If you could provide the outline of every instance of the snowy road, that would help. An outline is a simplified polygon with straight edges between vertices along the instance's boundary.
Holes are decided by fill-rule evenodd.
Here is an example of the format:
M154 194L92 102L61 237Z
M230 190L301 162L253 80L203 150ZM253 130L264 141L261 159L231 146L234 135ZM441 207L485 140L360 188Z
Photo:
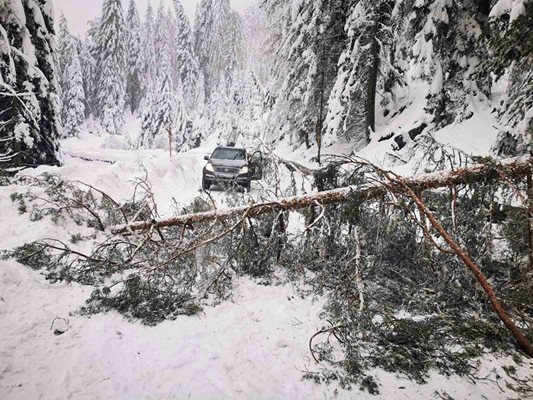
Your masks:
M115 312L89 318L72 314L89 295L90 288L75 285L50 285L38 274L14 262L0 261L0 398L4 400L113 399L274 399L437 399L434 391L445 391L457 399L478 398L503 399L512 393L503 393L489 381L482 381L475 385L465 379L434 375L427 385L420 385L380 371L374 373L381 379L381 396L373 396L359 390L343 391L335 385L319 385L301 378L306 371L316 371L317 367L311 359L307 345L309 338L322 326L319 317L322 304L298 297L289 286L261 286L249 280L239 280L234 298L195 317L183 317L152 327L128 322ZM66 333L56 336L51 326L55 317L65 318L70 326ZM501 370L502 360L495 362L488 359L481 373L495 377Z
M226 302L215 308L208 308L199 317L181 317L153 328L129 323L117 314L98 315L90 319L68 314L82 305L89 291L77 285L49 285L36 274L13 263L2 262L1 274L2 296L0 311L3 329L0 344L1 369L0 392L2 399L135 399L187 398L202 399L248 399L314 398L326 389L309 382L301 382L302 371L311 368L306 341L319 327L320 304L310 305L308 301L294 296L290 287L263 287L246 280L240 282L233 302ZM57 337L49 327L56 316L69 320L70 330Z

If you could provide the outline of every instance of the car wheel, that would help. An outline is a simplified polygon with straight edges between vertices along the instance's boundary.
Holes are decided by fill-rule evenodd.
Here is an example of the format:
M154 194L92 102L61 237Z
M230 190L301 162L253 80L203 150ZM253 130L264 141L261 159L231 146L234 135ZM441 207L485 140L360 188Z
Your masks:
M209 190L211 185L211 184L204 179L202 179L202 189L205 190Z
M249 182L245 184L244 187L246 191L246 192L250 192L251 190L251 182Z

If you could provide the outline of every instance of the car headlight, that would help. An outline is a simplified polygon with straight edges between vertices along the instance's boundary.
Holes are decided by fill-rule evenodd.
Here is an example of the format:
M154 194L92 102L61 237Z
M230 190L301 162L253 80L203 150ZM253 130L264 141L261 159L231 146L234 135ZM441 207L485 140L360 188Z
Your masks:
M249 167L247 166L245 166L241 168L239 172L241 174L248 174L249 170Z
M205 170L209 172L215 172L213 165L210 163L209 163L205 166Z

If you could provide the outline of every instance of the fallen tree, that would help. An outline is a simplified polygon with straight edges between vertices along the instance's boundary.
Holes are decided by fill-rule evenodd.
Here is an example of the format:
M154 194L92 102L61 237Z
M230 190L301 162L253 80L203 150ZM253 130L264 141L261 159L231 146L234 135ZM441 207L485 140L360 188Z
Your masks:
M220 221L239 216L241 220L237 226L246 218L256 217L268 213L301 209L315 205L320 206L347 201L360 202L392 193L407 195L415 202L421 214L428 218L434 228L452 249L447 251L437 244L421 221L417 221L418 225L423 228L426 238L442 252L455 253L473 273L487 295L493 308L520 346L529 356L533 356L533 349L526 336L519 330L501 304L495 292L485 276L464 250L460 248L425 205L418 194L425 190L471 183L494 179L502 180L513 186L511 178L526 176L529 181L533 165L533 159L529 156L504 160L498 163L490 162L470 166L447 172L440 172L420 175L410 178L403 178L393 173L382 170L364 160L350 160L361 167L366 166L379 173L385 180L368 177L369 182L359 186L352 186L300 196L281 199L276 201L220 210L184 215L161 221L142 222L115 228L113 233L124 233L175 226L188 226L207 221Z
M202 305L225 300L231 293L233 276L251 276L265 282L274 282L276 271L284 270L283 279L309 284L314 293L323 293L327 300L324 310L328 323L314 337L312 355L317 361L338 363L328 340L317 344L319 335L337 338L340 346L345 349L346 361L341 361L348 377L355 377L376 366L408 374L412 378L422 381L430 369L465 374L476 369L470 361L486 352L515 350L515 345L504 328L509 329L526 354L532 354L528 338L532 337L531 273L527 268L527 243L524 236L528 211L526 177L530 176L533 166L528 156L504 161L473 165L454 171L420 175L406 179L358 159L343 160L351 167L337 171L339 179L327 181L325 187L344 186L340 189L224 210L203 212L213 206L207 199L199 197L173 222L157 221L156 203L148 184L141 182L142 191L122 205L90 186L64 182L58 177L26 178L23 183L41 188L35 192L19 193L12 197L22 211L40 218L49 215L55 221L72 220L89 230L68 240L47 239L25 245L6 255L46 274L47 279L79 282L95 287L84 311L89 314L112 310L147 324L155 324L182 314L193 315ZM304 232L286 229L286 211L293 211L307 221ZM494 238L509 245L509 255L493 250ZM99 231L112 229L125 228L124 235L103 235ZM505 216L495 215L500 207L513 207L513 212ZM146 223L151 227L147 230L127 228Z
M391 184L403 186L403 192L413 200L420 211L420 215L426 216L433 227L449 246L451 250L465 265L471 271L486 294L495 312L514 337L518 345L529 357L533 357L533 347L526 336L516 325L502 305L496 294L495 290L485 275L480 268L466 252L465 250L458 245L435 216L429 209L421 198L403 179L396 175L383 171L384 174ZM426 233L425 237L440 251L445 252L449 252L436 244L420 220L418 225L424 229Z
M361 201L378 197L387 193L384 182L373 182L359 186L352 186L299 196L284 198L274 201L245 206L177 216L169 219L158 221L152 220L113 227L112 232L124 234L130 232L161 228L173 226L192 226L197 223L216 220L221 221L246 214L249 219L268 213L301 209L318 204L324 205L343 202L348 200ZM477 164L447 172L439 172L419 175L404 179L405 183L416 192L431 189L481 181L485 179L495 179L504 176L514 177L527 176L533 172L533 157L524 156L504 160L497 163L489 163ZM402 185L392 183L392 190L403 190ZM391 185L388 181L386 185Z

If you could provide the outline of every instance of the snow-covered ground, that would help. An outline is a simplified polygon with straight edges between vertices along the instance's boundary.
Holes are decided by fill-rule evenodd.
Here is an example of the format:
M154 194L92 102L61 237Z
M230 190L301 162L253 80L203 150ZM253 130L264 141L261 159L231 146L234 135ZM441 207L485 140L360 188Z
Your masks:
M427 385L419 385L382 371L373 371L380 382L381 396L372 396L365 392L340 390L334 385L319 385L301 378L305 372L319 370L311 358L307 345L309 339L321 326L319 315L322 304L298 297L290 286L261 286L247 279L239 280L233 300L212 308L206 308L204 313L196 317L183 317L152 327L128 322L116 313L95 316L89 319L72 313L81 306L91 290L79 285L49 284L39 274L13 262L1 261L0 266L0 317L2 321L0 335L0 398L5 400L34 399L270 399L439 399L438 393L447 393L455 399L511 399L516 394L508 390L505 383L508 379L501 365L514 365L511 359L485 360L480 376L487 376L486 380L476 382L463 378L433 375ZM53 333L55 328L66 324L67 332L58 336ZM523 367L517 374L524 377L528 369Z
M127 321L114 311L88 318L75 313L88 297L92 289L78 284L50 284L38 273L11 260L0 261L0 399L223 399L440 399L448 395L456 399L504 399L518 397L506 385L512 381L501 367L509 364L517 367L517 376L527 379L533 369L531 362L518 366L509 358L481 360L480 380L433 374L424 386L380 370L372 371L380 383L381 396L372 396L355 388L351 391L342 390L335 384L321 385L301 378L306 372L320 370L309 354L308 341L324 324L320 317L322 303L320 299L301 298L293 287L285 285L264 286L244 277L237 281L232 299L214 307L206 307L201 315L164 322L152 328ZM56 173L69 180L81 180L105 191L119 201L131 197L135 179L144 177L147 172L161 215L170 213L173 201L186 206L199 192L203 156L212 149L205 148L172 157L161 151L125 151L110 139L84 134L81 139L70 139L63 143L65 162L63 167L41 167L25 174ZM66 225L54 226L47 219L31 223L26 215L20 215L8 196L21 188L0 186L0 249L8 249L45 237L67 237L79 228ZM256 183L250 195L256 199L268 192ZM215 201L223 206L227 194L221 191L214 193ZM66 332L60 335L53 334L58 328Z

